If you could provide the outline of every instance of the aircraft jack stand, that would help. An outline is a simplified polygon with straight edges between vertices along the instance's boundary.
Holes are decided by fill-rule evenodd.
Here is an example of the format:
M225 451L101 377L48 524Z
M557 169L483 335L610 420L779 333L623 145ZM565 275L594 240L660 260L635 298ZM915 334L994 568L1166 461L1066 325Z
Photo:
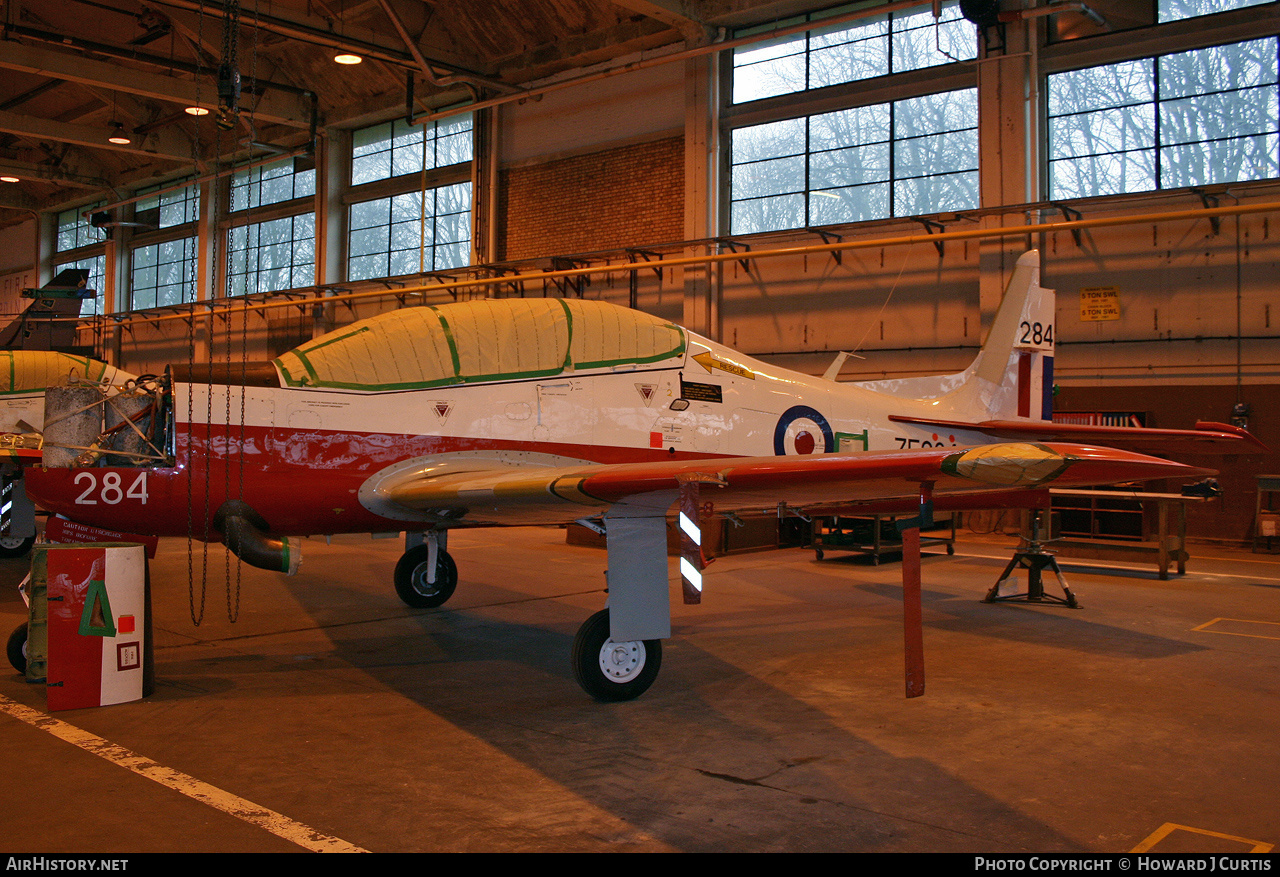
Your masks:
M1041 603L1046 602L1064 605L1070 608L1081 608L1066 582L1054 555L1046 551L1042 542L1035 538L1024 540L1025 547L1020 547L999 578L982 601L986 603L1012 601ZM1020 566L1027 569L1028 583L1026 594L999 595L1000 587L1008 580L1015 569ZM1042 574L1045 568L1051 568L1066 597L1045 593L1042 582Z

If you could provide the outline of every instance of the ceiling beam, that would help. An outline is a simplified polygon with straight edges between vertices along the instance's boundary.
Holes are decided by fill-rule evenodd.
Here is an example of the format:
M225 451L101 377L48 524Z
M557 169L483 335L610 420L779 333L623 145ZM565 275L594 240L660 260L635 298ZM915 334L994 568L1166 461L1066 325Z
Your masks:
M100 190L113 190L112 185L104 178L49 165L13 159L0 158L0 175L10 175L19 177L22 181L41 181L81 188Z
M0 192L0 208L4 208L34 212L38 211L44 206L36 199L27 193L16 189L10 185L6 185Z
M366 58L373 58L411 69L418 69L416 62L410 54L384 42L387 36L358 26L342 24L340 33L332 31L333 20L313 17L289 17L286 11L271 14L255 11L251 14L244 10L240 25L253 27L312 44L352 50ZM153 0L160 5L209 14L226 14L225 0ZM452 63L434 59L427 59L431 66L486 85L497 86L502 84L488 80L478 72Z
M126 145L107 143L108 126L70 124L7 112L0 112L0 131L10 133L35 141L54 141L169 160L185 164L196 163L198 159L192 144L172 129L150 132L144 135L134 135L135 143Z
M0 67L82 84L103 87L148 98L189 106L200 104L211 107L217 103L217 91L212 79L198 88L195 81L177 79L139 69L122 67L115 63L94 60L65 52L34 47L3 40L0 44ZM268 90L255 99L251 108L241 108L241 113L249 113L257 120L306 129L311 125L310 106L301 96L277 90Z
M686 40L701 41L707 38L711 32L705 23L689 12L688 5L684 0L610 0L613 4L651 18L680 31Z
M388 0L378 0L385 14L392 23L414 60L419 70L430 83L442 88L452 84L452 80L446 80L432 68L431 63L426 60L419 50L417 45L407 30L403 21ZM507 93L513 93L519 90L516 87L490 79L486 79L481 83ZM472 78L474 82L479 80ZM453 82L457 79L455 75Z

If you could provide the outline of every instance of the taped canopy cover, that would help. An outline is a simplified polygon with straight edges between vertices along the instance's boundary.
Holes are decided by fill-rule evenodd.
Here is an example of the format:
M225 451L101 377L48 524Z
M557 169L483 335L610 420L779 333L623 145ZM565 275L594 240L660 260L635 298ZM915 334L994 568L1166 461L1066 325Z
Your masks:
M553 376L568 371L657 363L683 356L686 347L684 329L641 312L598 301L551 299L496 299L390 311L326 335L282 355L274 361L284 385L370 391L397 391L461 383Z
M109 367L103 362L85 357L50 351L0 351L0 393L15 393L36 391L66 384L69 375L95 382L103 381Z

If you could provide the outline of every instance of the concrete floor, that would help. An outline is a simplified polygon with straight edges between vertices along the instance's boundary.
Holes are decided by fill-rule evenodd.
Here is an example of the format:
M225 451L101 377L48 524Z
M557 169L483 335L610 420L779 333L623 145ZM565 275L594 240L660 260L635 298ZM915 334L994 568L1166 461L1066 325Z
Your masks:
M454 534L450 543L463 583L443 610L406 610L389 585L400 543L358 537L306 542L302 571L292 579L251 569L226 574L222 552L176 541L165 541L152 567L157 690L142 702L41 716L45 693L6 668L0 674L0 757L8 767L0 798L11 817L0 837L2 852L299 851L306 842L382 851L1068 851L1243 852L1280 841L1280 557L1194 548L1187 576L1162 583L1153 568L1115 569L1063 563L1082 609L979 602L1013 551L1013 541L962 534L955 557L934 553L924 559L927 694L903 698L899 566L797 549L722 558L711 567L702 607L677 606L661 674L649 693L633 702L603 706L588 699L573 682L568 651L578 624L602 605L603 551L566 544L561 530L528 529ZM7 635L25 616L15 588L28 563L0 561L0 633ZM141 763L168 786L121 767ZM203 579L204 623L193 621Z

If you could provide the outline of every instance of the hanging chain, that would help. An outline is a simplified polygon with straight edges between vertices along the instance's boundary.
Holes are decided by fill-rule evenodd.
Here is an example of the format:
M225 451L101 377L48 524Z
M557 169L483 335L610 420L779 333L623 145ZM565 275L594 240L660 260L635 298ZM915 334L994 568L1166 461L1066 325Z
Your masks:
M187 395L187 421L188 433L185 448L186 459L187 507L187 553L189 612L194 626L199 627L204 617L206 593L205 582L201 581L198 612L195 593L194 556L194 492L192 430L194 423L194 388L189 379ZM201 0L198 17L198 34L196 56L197 69L195 78L196 106L200 106L200 87L203 77L201 67L203 55L199 48L203 45L204 4ZM193 376L196 351L195 328L195 315L194 310L188 323L188 362ZM192 273L192 302L199 299L199 258L197 245L191 257L194 262ZM196 144L198 151L200 146L199 129L197 124Z
M238 466L239 482L237 496L240 501L244 501L245 485L246 409L249 311L246 307L241 314L241 346L240 357L241 365ZM233 623L238 619L243 563L237 555L236 560L236 573L233 598L229 576L227 584L228 618ZM251 80L256 93L257 84L259 3L255 0L253 37L251 63ZM228 359L231 359L230 323L228 323ZM228 393L228 407L230 404L230 394ZM228 411L228 423L231 416Z

